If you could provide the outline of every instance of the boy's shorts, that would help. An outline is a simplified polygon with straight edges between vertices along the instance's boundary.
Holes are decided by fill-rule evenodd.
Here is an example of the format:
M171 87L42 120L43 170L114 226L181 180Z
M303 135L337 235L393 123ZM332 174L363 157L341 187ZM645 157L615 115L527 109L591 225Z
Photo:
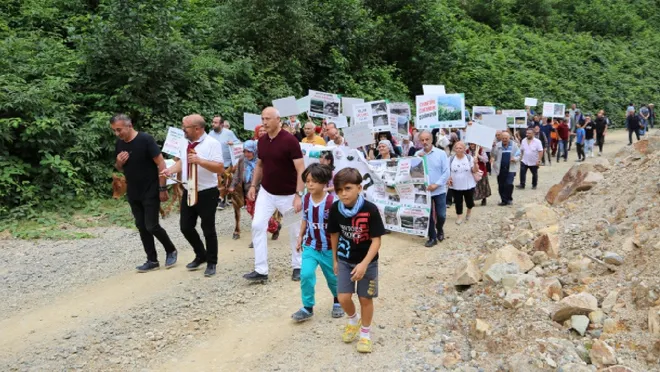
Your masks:
M351 272L358 264L352 264L338 259L337 291L339 293L355 293L357 288L357 293L359 297L368 298L373 298L378 297L378 261L371 262L368 266L363 278L356 283L350 280L352 276Z

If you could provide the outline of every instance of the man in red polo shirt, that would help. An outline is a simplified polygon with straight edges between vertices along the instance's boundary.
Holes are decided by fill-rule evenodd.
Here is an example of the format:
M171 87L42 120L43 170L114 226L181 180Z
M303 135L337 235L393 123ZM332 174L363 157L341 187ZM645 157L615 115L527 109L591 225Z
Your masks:
M262 125L268 133L259 139L257 152L258 158L247 197L251 200L255 199L256 188L261 185L255 205L255 212L252 224L252 238L255 254L255 271L244 275L245 279L252 281L263 281L268 279L267 235L266 237L268 221L276 209L283 214L293 208L297 214L302 208L302 193L304 186L302 175L305 167L302 152L298 140L291 134L281 129L280 115L277 109L268 107L262 111ZM292 265L293 269L292 280L300 281L301 254L296 250L300 227L300 223L295 223L290 226L290 242L292 253Z

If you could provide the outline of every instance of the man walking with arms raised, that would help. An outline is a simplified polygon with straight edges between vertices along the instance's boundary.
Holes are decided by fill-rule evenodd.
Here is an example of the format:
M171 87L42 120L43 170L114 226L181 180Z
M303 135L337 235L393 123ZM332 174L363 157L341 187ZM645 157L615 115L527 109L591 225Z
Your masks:
M254 217L252 223L252 238L255 254L255 271L244 275L245 279L252 281L263 281L268 279L268 252L266 231L269 219L275 210L279 210L283 215L293 208L297 214L302 208L302 193L304 186L302 179L302 174L305 168L301 148L296 138L288 132L281 130L280 114L274 107L268 107L262 111L262 124L267 133L258 140L258 158L247 197L251 200L255 199L256 186L261 183L261 189L256 200ZM293 223L290 228L290 242L292 254L292 280L300 281L301 254L297 250L297 239L299 235L300 223Z

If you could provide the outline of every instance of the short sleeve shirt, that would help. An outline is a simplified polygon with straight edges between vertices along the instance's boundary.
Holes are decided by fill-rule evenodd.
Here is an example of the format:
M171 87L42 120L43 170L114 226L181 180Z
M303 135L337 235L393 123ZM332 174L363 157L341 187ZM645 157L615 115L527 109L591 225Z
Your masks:
M153 159L162 153L159 147L152 136L143 132L138 132L137 136L131 142L125 142L121 139L117 139L115 147L115 157L120 153L124 151L129 152L129 158L123 167L123 171L126 178L127 186L127 196L128 200L141 200L158 197L158 188L159 182L158 167Z
M523 153L522 163L528 166L537 166L539 159L538 153L543 151L543 147L541 141L536 138L532 139L531 143L529 143L528 138L523 138L521 145L521 150Z
M258 142L258 156L262 163L263 174L261 186L269 193L275 195L291 195L295 193L298 179L298 175L293 161L303 157L299 142L293 135L281 129L276 137L271 139L268 134L261 137Z
M337 252L338 259L353 264L359 264L366 256L372 243L372 239L381 236L385 234L385 230L379 210L373 203L365 200L364 205L355 216L348 218L343 216L339 210L339 205L340 201L334 203L330 211L330 217L328 223L328 233L339 233L339 238ZM379 257L378 253L371 262L376 262Z

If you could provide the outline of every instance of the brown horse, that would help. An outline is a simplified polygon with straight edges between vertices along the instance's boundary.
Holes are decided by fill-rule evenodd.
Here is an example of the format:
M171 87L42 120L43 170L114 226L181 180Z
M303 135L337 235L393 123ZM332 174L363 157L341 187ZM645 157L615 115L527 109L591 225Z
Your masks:
M167 217L171 212L175 205L180 205L183 192L182 185L177 183L170 187L172 193L169 198L165 205L160 207L160 213L162 218ZM113 174L112 178L113 178L112 184L113 196L111 196L115 199L119 199L126 194L127 189L127 185L125 177L124 175L119 176Z

